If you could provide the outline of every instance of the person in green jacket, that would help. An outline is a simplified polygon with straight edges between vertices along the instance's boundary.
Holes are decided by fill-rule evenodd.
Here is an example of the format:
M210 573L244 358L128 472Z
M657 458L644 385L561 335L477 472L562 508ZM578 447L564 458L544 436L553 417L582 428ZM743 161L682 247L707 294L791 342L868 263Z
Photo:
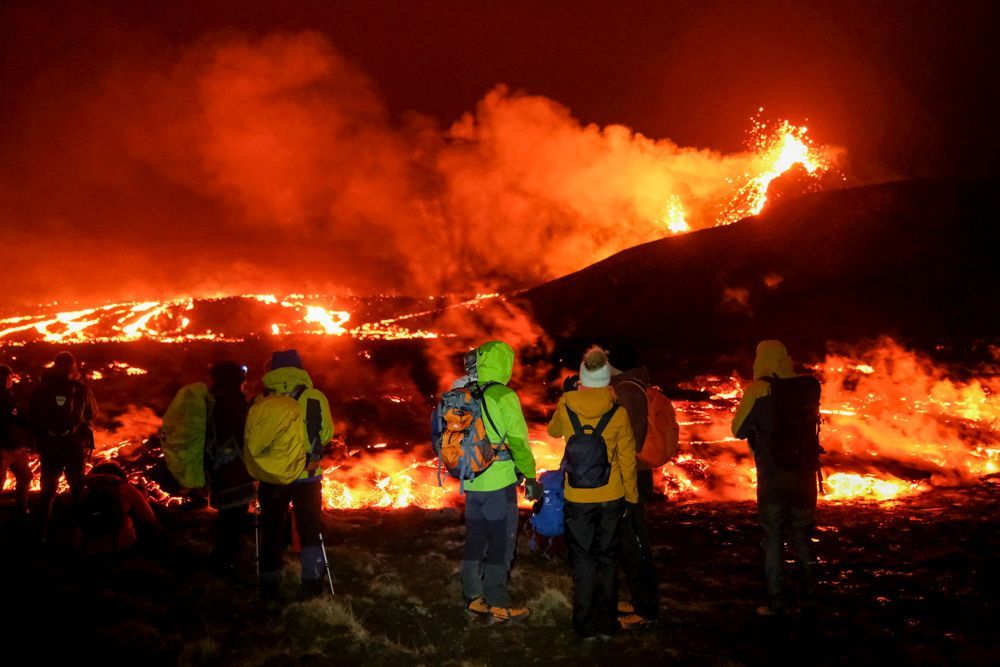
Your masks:
M483 421L491 443L504 446L489 467L470 481L464 481L466 538L460 573L465 603L470 614L486 616L495 621L507 621L527 617L530 612L528 607L511 607L507 586L510 567L516 543L518 519L517 496L518 472L526 478L526 497L530 500L541 498L541 486L536 480L535 461L528 442L528 430L517 394L506 386L512 375L514 364L514 350L501 340L483 343L476 351L475 380L483 391L484 407L490 418Z

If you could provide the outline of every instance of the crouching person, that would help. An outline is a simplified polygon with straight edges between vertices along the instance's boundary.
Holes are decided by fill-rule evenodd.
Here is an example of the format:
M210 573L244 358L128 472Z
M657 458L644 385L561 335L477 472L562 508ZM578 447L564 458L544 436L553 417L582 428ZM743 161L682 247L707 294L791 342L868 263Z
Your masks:
M244 457L248 472L260 482L258 492L260 507L260 595L265 606L274 607L277 602L286 539L289 503L292 504L301 546L301 598L322 596L325 574L332 587L322 535L322 471L319 464L324 445L334 436L328 401L324 394L315 388L296 350L274 352L270 364L270 371L263 376L264 394L255 401L247 416Z
M531 613L527 607L512 606L508 591L508 580L518 531L517 485L519 473L525 477L527 498L536 500L540 497L541 489L536 480L535 462L528 441L528 430L517 394L505 385L510 381L514 366L514 350L502 341L489 341L476 349L475 368L470 373L471 381L482 401L483 410L482 423L489 441L498 452L492 463L470 481L464 479L466 536L461 571L463 595L469 614L489 617L493 621L507 621L525 618Z
M95 466L84 478L80 502L77 511L77 523L74 542L77 550L86 555L107 555L128 552L142 540L149 542L158 537L161 531L158 521L145 495L128 481L126 474L119 464L113 461L106 461Z
M636 512L638 500L636 477L635 442L628 415L615 401L610 386L611 369L605 351L595 346L588 350L581 365L578 389L566 393L560 400L547 429L552 437L566 437L564 494L565 539L573 575L573 626L578 635L585 639L617 634L617 571L621 523L625 512Z

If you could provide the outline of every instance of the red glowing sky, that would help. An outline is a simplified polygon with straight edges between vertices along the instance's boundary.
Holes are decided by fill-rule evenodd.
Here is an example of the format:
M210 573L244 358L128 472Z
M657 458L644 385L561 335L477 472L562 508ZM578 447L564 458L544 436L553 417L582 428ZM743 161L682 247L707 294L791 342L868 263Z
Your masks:
M808 121L813 138L847 148L849 176L857 182L917 176L997 176L997 133L988 130L1000 111L991 95L998 74L990 34L995 21L992 3L702 3L488 2L51 2L5 2L0 12L0 258L8 284L2 305L55 297L166 296L165 292L274 288L430 291L456 275L490 284L517 275L529 283L573 268L552 242L579 228L614 248L642 235L628 228L637 200L625 184L608 184L608 197L581 202L576 190L589 194L654 151L658 176L684 197L703 187L677 175L706 168L678 146L733 154L745 139L749 116L763 104L771 117ZM477 236L465 270L442 270L433 242L443 219L471 220ZM621 124L664 143L654 146L592 132L586 125ZM538 136L543 150L522 156L537 172L511 168L520 136ZM538 193L530 190L548 171L567 173ZM498 83L510 86L509 93L490 93Z

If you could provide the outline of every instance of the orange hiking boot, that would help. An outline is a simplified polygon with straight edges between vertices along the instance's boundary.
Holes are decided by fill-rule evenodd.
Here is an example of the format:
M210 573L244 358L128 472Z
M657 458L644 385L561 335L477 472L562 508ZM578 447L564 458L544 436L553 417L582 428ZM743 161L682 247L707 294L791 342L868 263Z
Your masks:
M519 620L526 618L530 615L530 609L526 607L489 607L492 622L503 622Z
M631 614L623 615L618 618L619 627L623 630L628 631L646 629L652 627L655 623L655 621L633 613Z
M491 613L491 609L485 602L484 598L480 597L471 601L467 606L467 613L471 616L489 616Z

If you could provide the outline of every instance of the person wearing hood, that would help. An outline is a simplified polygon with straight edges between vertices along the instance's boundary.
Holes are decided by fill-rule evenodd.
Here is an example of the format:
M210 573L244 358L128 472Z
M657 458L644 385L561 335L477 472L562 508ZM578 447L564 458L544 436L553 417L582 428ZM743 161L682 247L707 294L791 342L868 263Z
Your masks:
M565 537L573 574L573 627L577 634L585 639L617 634L617 571L621 522L625 513L634 512L639 501L637 490L635 440L628 414L616 402L610 386L611 366L603 349L593 345L585 354L580 368L579 389L565 393L558 403L548 427L549 436L566 438L564 497ZM597 456L598 481L579 482L574 486L574 478L588 479L595 468L582 463L594 461ZM602 437L607 452L597 453L588 451L595 444L593 436ZM591 433L586 451L578 450L572 440L583 442L578 436Z
M216 540L211 557L213 568L221 574L231 574L235 569L235 565L241 546L242 533L248 519L250 503L256 498L256 487L243 462L244 433L249 404L243 392L247 373L246 367L234 361L222 361L210 367L212 406L208 419L207 430L210 437L205 439L213 445L207 447L205 465L210 493L210 505L218 511Z
M772 448L778 419L788 419L773 408L772 385L773 380L801 377L794 372L792 360L784 344L776 340L764 340L758 344L753 369L753 380L746 388L732 423L732 433L738 439L748 439L754 457L757 474L758 519L763 533L762 547L764 552L765 572L768 594L768 604L757 608L758 615L767 616L782 612L785 606L782 570L784 535L788 534L799 566L801 599L804 605L810 605L816 564L812 552L811 539L817 500L817 468L796 470L779 467ZM818 420L818 383L816 383L816 407Z
M484 424L490 443L503 446L492 464L470 481L464 481L466 538L460 572L464 599L469 613L488 617L494 621L509 621L527 617L531 613L527 607L513 607L510 602L507 584L516 543L518 520L517 497L518 474L526 479L526 496L530 501L541 498L541 489L536 480L535 460L529 446L528 431L518 395L506 385L512 377L515 356L512 348L502 341L490 341L476 348L474 371L470 375L482 390L484 408L488 415Z
M321 451L310 452L298 479L288 484L278 484L260 481L258 491L260 506L260 595L266 606L277 604L287 530L288 506L292 504L300 541L301 585L300 596L304 598L321 596L323 592L326 561L322 537L322 470L318 464L322 447L333 438L333 425L328 401L325 395L314 387L310 374L304 368L299 353L295 350L273 352L269 369L262 379L265 396L282 395L297 399L303 424L307 431L315 407L317 442L311 444ZM252 418L247 423L247 442L251 439Z
M36 436L36 442L41 464L41 491L39 499L40 513L43 523L43 538L47 528L60 477L64 474L75 506L79 502L86 460L94 445L93 434L90 425L97 413L97 406L93 393L83 382L74 355L65 351L57 354L50 369L43 373L39 386L35 388L30 400L29 417Z
M654 495L653 468L639 456L645 442L648 428L648 400L646 391L652 382L646 366L639 366L634 348L630 345L621 345L612 352L611 360L626 370L611 367L611 385L616 399L628 416L636 446L636 474L639 502L634 509L623 517L621 541L621 562L631 599L618 602L619 623L623 629L642 629L656 622L659 615L659 582L646 528L646 502Z
M17 402L12 390L14 379L13 369L6 365L0 365L0 488L2 488L9 470L14 474L16 486L15 495L17 511L23 517L28 515L28 493L33 477L28 458L28 450L22 437L27 421L18 411Z

